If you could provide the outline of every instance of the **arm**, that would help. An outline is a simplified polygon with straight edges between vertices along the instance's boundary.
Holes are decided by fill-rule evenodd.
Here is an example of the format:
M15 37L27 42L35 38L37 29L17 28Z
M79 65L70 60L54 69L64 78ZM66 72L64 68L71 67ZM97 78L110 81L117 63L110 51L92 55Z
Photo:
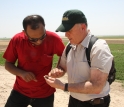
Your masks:
M107 73L104 73L97 69L92 69L94 70L91 70L90 78L89 81L77 83L69 83L68 86L68 91L73 92L87 94L99 94L102 90L106 82L108 75ZM51 87L58 88L64 90L65 85L60 80L53 78L48 77L50 78L46 79L46 81Z
M54 34L55 38L54 39L54 47L53 45L54 49L54 54L58 54L56 55L59 56L59 61L58 59L57 67L52 69L49 73L48 76L55 78L57 78L62 77L65 73L66 71L64 67L63 68L63 64L60 63L63 63L63 55L64 51L63 53L65 47L63 43L61 38L58 36L60 35Z
M54 78L58 78L64 76L64 75L66 72L66 61L65 50L64 50L61 57L59 57L58 63L56 68L52 69L48 75Z
M27 72L16 67L15 64L10 62L6 60L5 65L5 69L11 73L22 78L24 81L28 82L32 80L37 81L34 74L31 72Z
M106 73L101 72L99 69L95 69L91 70L90 78L88 82L87 80L84 84L83 82L81 83L76 83L68 84L68 90L71 92L81 93L88 94L99 94L102 90L107 80L108 76L108 74Z
M22 73L26 71L24 71L22 70L17 68L14 63L12 63L6 60L5 63L5 69L11 73L17 76L21 76Z
M59 78L63 76L65 76L63 75L67 72L60 66L60 63L61 57L60 57L56 68L52 69L48 75L51 77L55 78Z
M18 52L17 51L19 50L16 50L20 47L19 36L18 34L16 35L11 39L7 48L3 56L3 58L7 59L6 60L5 63L5 69L11 73L22 78L24 81L28 82L32 80L37 81L35 78L35 76L32 72L28 72L20 69L15 66L15 63L18 58Z

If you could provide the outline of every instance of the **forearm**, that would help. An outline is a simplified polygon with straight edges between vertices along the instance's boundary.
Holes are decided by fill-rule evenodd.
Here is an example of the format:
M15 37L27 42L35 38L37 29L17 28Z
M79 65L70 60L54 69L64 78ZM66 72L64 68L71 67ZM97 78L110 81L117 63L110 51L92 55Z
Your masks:
M68 86L68 91L77 93L90 94L99 94L102 90L103 87L97 84L93 84L92 82L88 81L84 83L83 82L81 83L69 83Z
M66 85L59 80L55 78L51 78L51 77L47 79L46 80L48 84L52 87L57 88L64 90L64 89L69 91L70 92L80 93L87 94L99 94L103 89L106 83L108 76L108 74L106 73L104 73L96 69L97 70L93 71L95 70L91 71L91 75L89 79L90 80L84 81L86 82L72 83L68 83L68 86L69 87L65 88Z
M66 72L66 70L59 66L57 68L61 70L62 72L61 76L60 77L64 76Z
M5 64L5 69L11 73L18 76L21 76L22 73L26 71L24 71L18 68L13 64L9 62L6 61Z
M64 76L66 72L68 70L66 69L66 64L63 62L63 60L62 60L63 58L61 57L61 58L60 57L57 66L58 69L60 69L62 71L62 75L60 77ZM62 59L61 59L62 58ZM61 60L60 59L61 59Z

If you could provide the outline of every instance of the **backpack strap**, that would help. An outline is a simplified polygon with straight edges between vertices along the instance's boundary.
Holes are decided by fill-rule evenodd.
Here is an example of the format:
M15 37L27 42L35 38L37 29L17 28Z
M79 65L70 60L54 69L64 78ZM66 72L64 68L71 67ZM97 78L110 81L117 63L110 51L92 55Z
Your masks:
M89 45L87 49L86 47L86 55L89 66L91 66L90 57L90 52L94 43L99 39L93 35L92 35L90 39Z
M66 48L65 53L67 59L68 52L70 51L71 47L72 48L70 43L69 43Z

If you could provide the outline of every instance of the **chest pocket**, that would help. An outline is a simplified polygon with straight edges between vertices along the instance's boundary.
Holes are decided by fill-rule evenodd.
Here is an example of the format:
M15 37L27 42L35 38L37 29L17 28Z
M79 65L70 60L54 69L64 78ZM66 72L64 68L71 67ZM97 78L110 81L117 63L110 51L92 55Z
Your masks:
M37 65L44 66L49 66L47 65L52 64L53 55L50 55L42 53L42 51L31 50L27 49L29 50L23 51L22 55L21 55L21 51L19 55L22 56L24 57L19 57L19 61L22 66L24 66L21 64L26 64L27 66L27 63L30 67L35 65L39 66Z
M45 54L41 55L41 56L38 61L41 65L48 66L49 64L53 64L52 63L53 56L47 55L48 54Z
M73 52L72 54L71 50L68 56L67 61L68 66L67 70L69 77L70 82L76 82L74 83L80 82L84 82L89 79L90 72L90 68L87 61L85 53L85 50L82 49L81 52L75 52L77 53Z

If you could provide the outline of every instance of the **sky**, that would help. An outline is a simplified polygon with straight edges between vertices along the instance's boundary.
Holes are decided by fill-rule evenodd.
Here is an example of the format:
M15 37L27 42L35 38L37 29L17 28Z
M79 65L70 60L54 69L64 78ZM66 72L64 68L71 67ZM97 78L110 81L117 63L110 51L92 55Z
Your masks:
M71 9L78 9L82 11L85 15L87 19L88 23L88 27L93 35L99 36L100 35L104 36L111 35L124 35L124 0L1 0L0 3L0 38L10 38L14 36L15 34L20 32L23 30L22 23L23 19L27 16L29 15L36 14L40 15L44 18L46 26L45 25L46 30L52 31L54 32L61 23L62 17L64 12ZM59 36L64 36L64 33L61 33L60 31Z

